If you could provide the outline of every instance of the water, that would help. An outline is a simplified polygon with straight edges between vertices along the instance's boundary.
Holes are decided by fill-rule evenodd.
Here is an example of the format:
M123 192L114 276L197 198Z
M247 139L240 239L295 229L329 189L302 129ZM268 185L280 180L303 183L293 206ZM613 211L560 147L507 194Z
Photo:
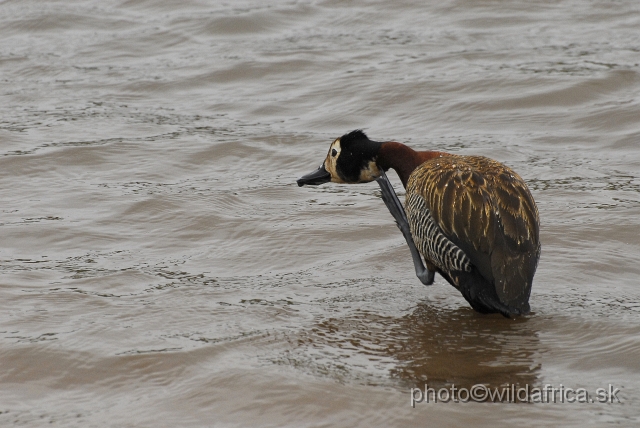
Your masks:
M634 1L442 1L438 2L300 1L170 2L145 0L52 2L18 0L0 2L0 243L0 424L4 426L414 426L428 422L441 426L516 424L523 426L637 425L640 415L640 156L640 6ZM361 127L374 139L402 141L415 148L491 156L514 168L529 184L540 209L542 254L533 287L530 316L511 320L474 313L455 289L439 278L427 289L415 278L409 252L382 201L375 183L297 188L295 179L319 166L332 139ZM410 408L410 387L529 385L595 389L613 384L622 403L553 404L419 403Z

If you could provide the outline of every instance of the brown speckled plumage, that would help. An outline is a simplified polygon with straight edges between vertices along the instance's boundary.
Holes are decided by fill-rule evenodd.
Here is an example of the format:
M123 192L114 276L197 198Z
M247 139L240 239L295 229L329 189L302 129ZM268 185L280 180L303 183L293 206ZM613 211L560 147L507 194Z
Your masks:
M483 287L492 286L500 302L509 308L525 314L529 309L528 300L540 250L539 233L539 214L534 201L525 183L513 170L498 162L484 157L451 155L435 158L424 162L411 173L407 185L407 216L412 226L420 219L430 214L444 236L461 249L487 283ZM466 276L459 270L446 270L421 250L422 255L428 263L437 266L440 273L462 292L472 305L475 297L465 295L464 283ZM417 210L416 204L408 203L412 195L421 196L429 212ZM416 241L425 239L419 235L424 231L413 226L411 231ZM488 296L476 302L478 311L489 311L492 307L482 308L483 300L492 299Z

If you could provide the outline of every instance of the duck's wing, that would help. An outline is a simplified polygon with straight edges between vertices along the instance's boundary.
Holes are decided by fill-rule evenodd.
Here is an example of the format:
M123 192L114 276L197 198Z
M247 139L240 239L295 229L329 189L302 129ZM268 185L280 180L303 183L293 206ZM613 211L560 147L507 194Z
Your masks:
M530 291L540 252L539 233L539 217L536 205L524 181L512 170L498 162L483 157L469 156L448 156L426 161L412 173L407 186L407 194L417 194L423 198L435 222L446 237L463 251L484 278L495 286L496 292L501 302L508 306L527 311Z

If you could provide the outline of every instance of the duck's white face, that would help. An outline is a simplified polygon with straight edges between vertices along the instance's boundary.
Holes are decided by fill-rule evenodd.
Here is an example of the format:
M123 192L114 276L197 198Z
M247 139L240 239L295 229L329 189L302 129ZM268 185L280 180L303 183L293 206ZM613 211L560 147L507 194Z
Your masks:
M331 176L331 181L337 183L345 183L338 173L336 168L338 160L340 156L341 151L340 138L337 138L331 145L324 163L324 167Z

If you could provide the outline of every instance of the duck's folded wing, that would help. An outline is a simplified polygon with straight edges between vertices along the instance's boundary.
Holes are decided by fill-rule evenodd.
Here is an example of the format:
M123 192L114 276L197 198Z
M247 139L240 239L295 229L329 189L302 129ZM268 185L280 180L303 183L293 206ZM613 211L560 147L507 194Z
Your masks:
M435 221L445 235L465 253L484 278L494 285L499 298L504 304L514 307L526 307L540 251L538 212L534 201L523 180L506 166L483 157L464 157L452 156L435 159L422 164L412 175L408 184L408 193L415 192L423 197Z

